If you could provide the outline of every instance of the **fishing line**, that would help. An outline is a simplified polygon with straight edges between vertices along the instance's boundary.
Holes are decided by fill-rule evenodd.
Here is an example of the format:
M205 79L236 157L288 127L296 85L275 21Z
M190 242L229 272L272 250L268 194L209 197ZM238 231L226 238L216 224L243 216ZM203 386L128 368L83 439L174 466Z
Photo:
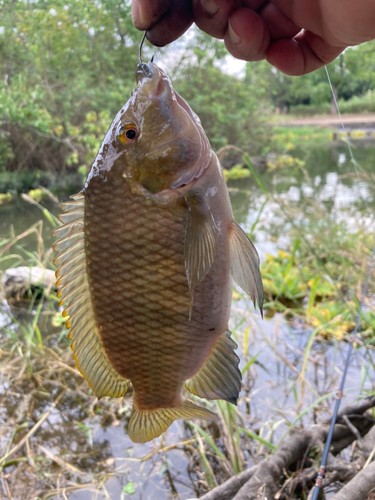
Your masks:
M327 66L324 66L330 88L335 105L340 120L342 131L343 129L345 139L348 147L352 163L353 163L356 175L359 182L360 182L359 174L358 170L357 163L354 157L352 148L345 127L340 110L338 104L331 80L329 74ZM367 199L362 195L360 187L359 188L360 195L366 205L366 209L368 209Z
M340 121L346 140L350 154L352 162L353 162L357 176L358 176L358 172L356 164L350 142L348 138L344 123L342 117L333 87L329 74L327 66L324 66L329 85L330 85L331 92Z
M356 323L350 342L347 354L345 365L336 399L332 417L319 470L314 489L312 500L318 500L320 489L322 486L331 442L343 393L346 378L355 341L357 340L357 334L360 323L361 314L369 283L374 262L375 250L375 244L374 246L371 255L366 278L365 285L363 289L362 295L356 319ZM353 163L358 180L361 180L359 178L357 166L342 118L338 105L329 74L327 66L325 66L326 75L329 83L334 101L340 120L343 131L345 135L352 162ZM367 210L368 208L367 199L360 194L365 203Z

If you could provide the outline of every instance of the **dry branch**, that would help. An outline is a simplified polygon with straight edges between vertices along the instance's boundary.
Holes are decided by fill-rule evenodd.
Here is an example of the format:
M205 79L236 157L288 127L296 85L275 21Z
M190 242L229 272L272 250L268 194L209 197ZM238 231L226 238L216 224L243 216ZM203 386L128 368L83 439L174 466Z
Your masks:
M295 489L298 484L309 484L311 488L317 474L310 466L312 462L306 459L310 451L314 448L322 450L329 428L329 421L304 429L292 430L289 437L281 443L275 453L262 462L230 479L203 496L200 500L257 500L263 498L270 500L287 498ZM325 485L337 481L350 481L342 490L346 496L335 495L334 500L365 500L367 495L375 485L375 463L372 463L360 472L366 461L372 452L375 444L375 433L374 420L369 409L375 407L375 397L368 397L356 405L349 405L340 411L334 429L331 450L327 467L327 477ZM334 456L344 449L360 436L366 436L366 441L361 456L354 462L348 463ZM301 470L295 479L287 481L282 486L281 481L285 470L300 468L301 464L306 468ZM364 487L360 490L364 496L359 497L359 487L350 488L350 484L355 484L361 476Z
M2 457L0 459L0 467L2 467L4 463L8 460L8 458L21 448L43 423L48 417L61 399L64 394L66 390L62 391L49 408L41 417L38 421L30 430L19 442L17 445L16 445L8 452Z
M365 500L370 492L375 486L375 462L371 462L367 467L363 469L347 484L331 499L333 500Z

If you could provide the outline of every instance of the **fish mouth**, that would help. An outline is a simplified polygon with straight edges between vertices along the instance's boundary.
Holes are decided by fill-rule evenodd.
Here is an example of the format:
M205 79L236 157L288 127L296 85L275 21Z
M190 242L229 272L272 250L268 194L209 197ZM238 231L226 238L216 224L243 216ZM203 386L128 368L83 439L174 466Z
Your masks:
M178 108L182 108L194 122L194 117L190 107L174 90L169 79L160 68L153 63L149 63L140 63L137 67L136 73L138 85L142 86L142 90L150 100L160 102L165 101L168 114L172 106L177 104ZM150 158L162 154L177 140L182 137L189 126L189 122L185 118L183 126L179 125L179 131L172 137L160 143L154 148L150 149L149 153L145 155ZM180 124L181 122L181 114L180 116Z
M212 154L210 145L204 133L199 119L182 97L174 90L169 79L161 69L150 61L149 63L140 63L137 67L136 75L139 86L148 99L155 102L170 121L175 130L173 137L170 137L162 142L150 147L148 152L145 156L150 160L165 156L177 141L183 139L186 144L186 153L184 154L183 163L190 166L178 176L170 186L170 188L175 189L183 188L189 185L200 177L206 169L210 163Z
M149 63L141 63L137 65L136 78L139 86L141 86L148 97L153 100L155 99L160 100L167 97L171 92L172 88L169 80L162 70L150 61Z
M151 62L147 64L143 63L138 64L137 69L136 76L138 84L150 99L159 101L164 100L177 101L177 103L182 109L188 113L189 117L193 119L193 121L196 119L190 107L179 94L175 92L169 79L161 69L153 63Z
M155 73L153 65L151 62L147 64L142 62L141 63L137 65L137 69L136 74L137 80L139 83L139 80L145 77L150 78Z
M165 100L168 111L175 104L187 113L188 117L194 122L196 118L188 104L174 90L169 79L160 68L150 61L149 63L140 63L137 67L137 71L136 73L138 84L150 100L160 102ZM175 136L157 145L157 147L151 150L146 156L151 157L162 152L177 139L182 137L189 126L189 122L188 120Z

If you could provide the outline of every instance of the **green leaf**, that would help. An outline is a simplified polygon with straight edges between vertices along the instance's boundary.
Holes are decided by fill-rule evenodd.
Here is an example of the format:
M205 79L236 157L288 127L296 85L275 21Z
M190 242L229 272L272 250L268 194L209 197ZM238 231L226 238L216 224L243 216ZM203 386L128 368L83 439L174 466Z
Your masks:
M123 485L122 491L127 494L132 495L135 493L135 488L134 483L133 481L129 481L124 487Z
M215 443L209 434L203 430L200 426L192 422L189 422L189 426L197 430L199 434L203 437L213 450L216 454L217 456L223 460L227 460L225 456L220 450Z
M275 451L277 447L263 438L261 437L257 434L247 429L240 427L239 430L244 433L248 435L248 436L266 446L272 450Z
M268 192L254 168L248 155L246 153L243 157L245 163L253 175L258 185L263 192L264 194L268 196Z

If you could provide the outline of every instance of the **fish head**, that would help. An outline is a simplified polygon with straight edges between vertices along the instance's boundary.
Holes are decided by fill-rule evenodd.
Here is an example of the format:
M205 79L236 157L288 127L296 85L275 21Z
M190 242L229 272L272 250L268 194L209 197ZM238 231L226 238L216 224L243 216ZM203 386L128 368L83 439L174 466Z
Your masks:
M136 75L138 84L131 97L115 118L104 140L93 168L93 172L111 172L111 175L121 175L129 182L134 192L151 193L151 194L189 189L193 182L200 177L211 161L212 151L209 142L198 117L172 87L170 80L158 66L151 62L138 64Z

